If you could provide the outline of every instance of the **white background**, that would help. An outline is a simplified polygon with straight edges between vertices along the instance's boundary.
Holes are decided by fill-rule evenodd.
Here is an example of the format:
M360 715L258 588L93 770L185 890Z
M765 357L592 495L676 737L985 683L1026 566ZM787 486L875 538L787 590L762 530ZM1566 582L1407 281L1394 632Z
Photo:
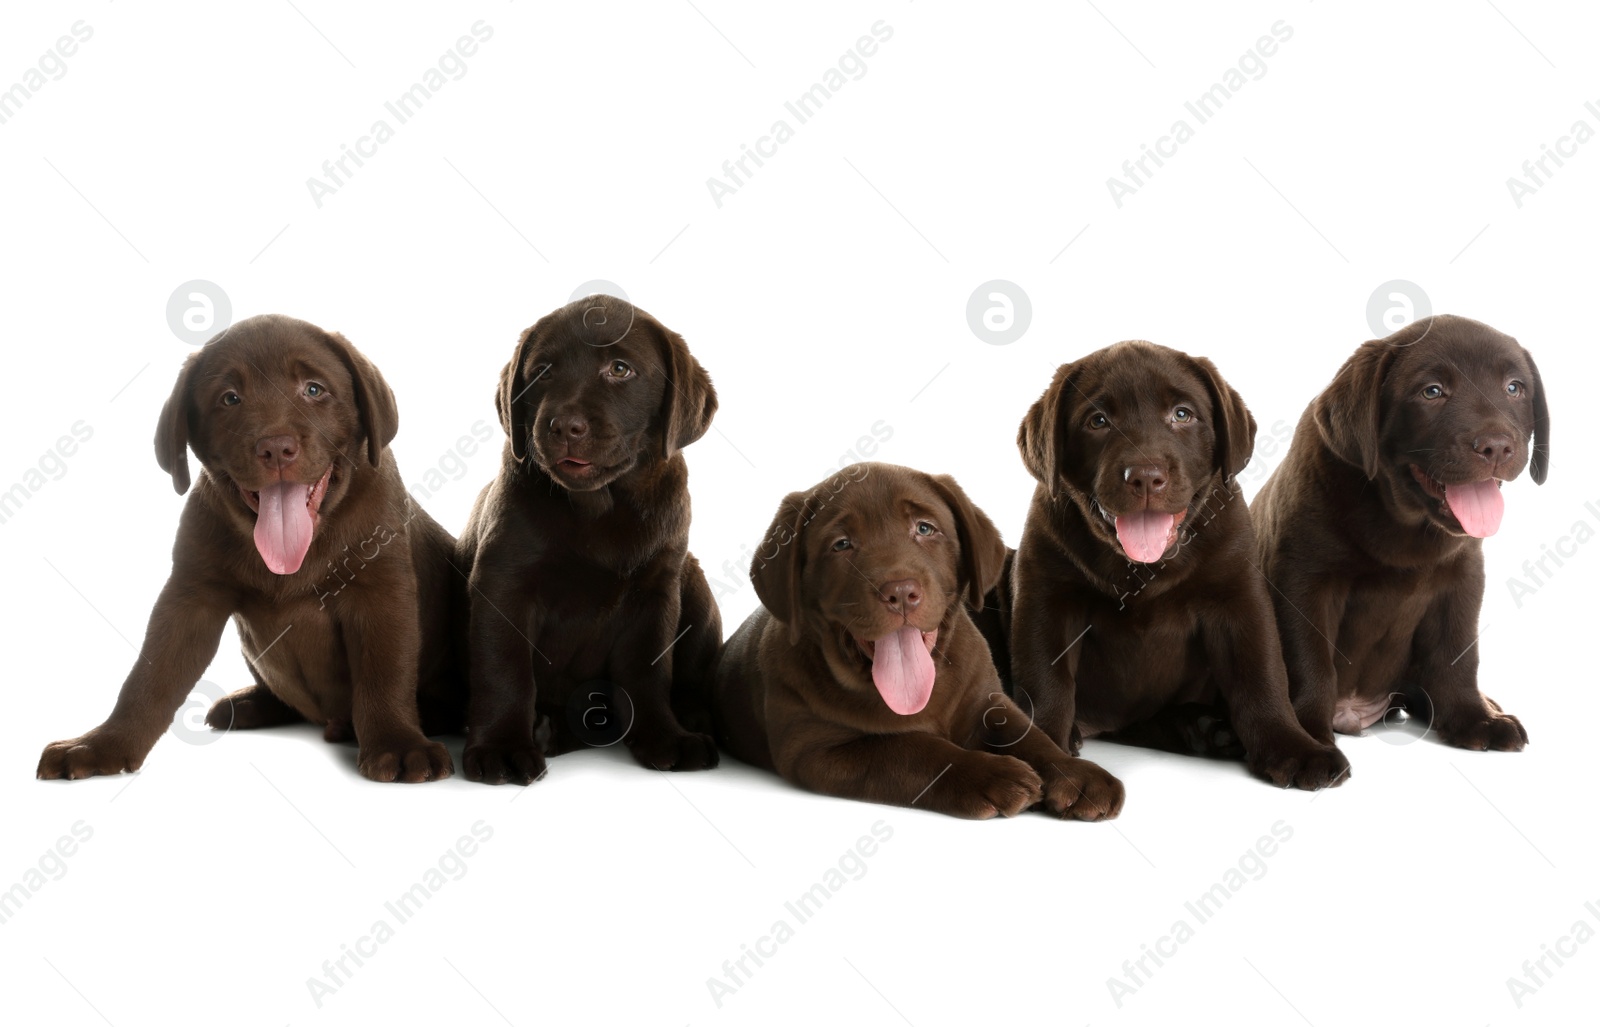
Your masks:
M731 1023L1571 1023L1594 1018L1600 944L1587 943L1518 1009L1505 982L1583 920L1600 929L1589 770L1596 719L1592 589L1600 545L1586 544L1518 607L1506 582L1581 521L1600 529L1589 422L1599 142L1588 143L1518 208L1505 183L1600 101L1595 15L1555 3L1171 5L809 4L766 13L724 0L638 4L337 5L326 1L144 5L81 1L8 7L0 40L0 87L17 79L79 19L94 35L0 130L6 397L0 416L0 490L17 483L78 420L94 435L1 529L7 681L0 730L0 889L17 882L79 820L94 834L0 931L0 1016L14 1023ZM984 824L812 796L730 761L705 775L654 776L617 750L562 756L533 788L370 784L310 727L157 744L140 775L67 784L32 780L41 746L92 727L109 711L164 575L182 501L152 459L154 420L188 347L167 328L167 297L191 278L217 282L240 317L277 310L344 332L382 367L402 404L397 459L412 483L485 419L495 439L426 502L453 532L497 464L492 388L519 331L592 279L609 279L686 338L719 387L718 429L690 449L695 551L719 579L727 631L755 605L743 568L784 492L815 483L881 421L894 430L878 457L956 476L1015 542L1032 488L1013 445L1016 425L1057 364L1122 338L1143 337L1214 358L1263 424L1250 489L1283 453L1267 450L1370 329L1367 298L1392 278L1418 283L1435 309L1478 317L1518 337L1541 363L1556 427L1549 483L1509 483L1504 529L1488 542L1481 681L1532 735L1523 755L1463 753L1397 733L1342 740L1354 777L1324 795L1275 791L1239 768L1091 743L1086 751L1127 782L1126 813L1110 825L1063 824L1038 815ZM481 18L493 38L319 210L305 186ZM306 986L479 820L494 837L320 1009ZM719 1009L705 982L756 940L879 819L894 836ZM1106 983L1159 938L1279 820L1293 837L1119 1009ZM1011 280L1030 295L1034 319L1018 343L989 346L967 326L967 297L989 279ZM807 125L783 110L881 18L894 34ZM1294 34L1212 121L1200 126L1184 110L1281 19ZM1118 209L1105 182L1183 116L1196 136ZM719 209L705 183L781 117L796 134ZM206 678L230 690L249 681L231 630Z

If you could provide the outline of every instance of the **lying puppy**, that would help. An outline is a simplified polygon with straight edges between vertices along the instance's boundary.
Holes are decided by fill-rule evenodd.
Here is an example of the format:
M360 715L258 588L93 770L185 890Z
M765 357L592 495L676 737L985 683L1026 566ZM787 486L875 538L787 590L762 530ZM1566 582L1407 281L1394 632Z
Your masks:
M927 809L965 818L1009 817L1038 804L1063 817L1093 821L1117 816L1124 799L1122 784L1094 763L1071 757L1035 727L1004 694L984 642L962 605L964 599L977 608L999 574L1006 550L995 527L950 478L879 463L854 464L814 488L785 497L750 573L762 604L732 636L718 665L714 686L718 739L741 760L775 771L799 786L825 794Z
M340 335L285 316L261 316L242 321L218 335L188 359L162 412L155 439L156 458L180 495L191 486L186 448L193 449L203 468L179 522L170 577L155 604L140 655L108 720L85 735L46 746L37 771L39 778L77 778L137 770L215 654L225 623L232 615L255 683L217 702L206 719L217 729L255 728L306 720L323 725L329 741L358 738L360 773L377 781L423 781L449 777L453 765L445 747L424 737L422 719L432 732L460 727L466 692L449 645L452 598L461 583L451 564L453 539L408 497L388 446L399 426L395 399L378 370Z
M624 300L598 294L561 307L524 331L502 375L495 403L508 438L499 475L479 496L457 550L471 582L469 658L471 690L465 755L466 776L475 781L529 783L546 773L545 756L588 744L611 744L585 731L583 710L597 709L627 730L623 739L641 765L658 769L689 770L716 766L718 753L709 735L684 729L679 717L709 719L704 707L710 664L721 642L720 618L700 565L686 550L691 511L682 449L707 432L718 402L709 377L679 336ZM535 740L536 714L547 716L550 739Z
M1482 539L1497 531L1505 507L1501 486L1530 465L1533 481L1543 484L1548 470L1549 420L1545 391L1533 358L1513 339L1477 321L1442 314L1419 320L1384 339L1365 342L1302 416L1288 454L1253 502L1262 566L1272 583L1293 700L1301 723L1318 739L1360 732L1397 708L1428 721L1445 744L1470 749L1522 750L1528 739L1522 724L1478 691L1476 633L1484 583Z
M1294 720L1266 581L1253 565L1256 538L1235 477L1253 450L1255 423L1241 399L1209 362L1149 342L1122 342L1062 366L1021 424L1018 441L1026 467L1038 481L1019 547L994 597L989 639L1002 669L1008 665L1013 696L1057 742L1076 754L1082 738L1099 735L1180 752L1245 758L1251 772L1278 785L1314 789L1339 784L1349 765L1334 745L1314 741Z

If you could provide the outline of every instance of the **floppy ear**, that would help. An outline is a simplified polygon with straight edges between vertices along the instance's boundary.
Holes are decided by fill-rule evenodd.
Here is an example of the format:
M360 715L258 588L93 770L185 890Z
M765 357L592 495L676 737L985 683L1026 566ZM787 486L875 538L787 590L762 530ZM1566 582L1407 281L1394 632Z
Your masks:
M961 552L961 577L966 587L968 603L974 611L981 611L984 607L986 594L997 585L1001 577L1007 549L997 528L986 514L974 504L950 475L929 475L930 483L953 513Z
M1376 479L1380 465L1380 426L1383 385L1395 352L1388 340L1372 340L1364 343L1343 365L1330 385L1313 402L1313 417L1324 444L1342 460L1361 469L1368 479Z
M1530 462L1531 475L1536 484L1543 484L1547 477L1549 458L1550 426L1547 399L1540 372L1531 355L1523 348L1523 353L1528 362L1533 377L1534 431Z
M750 573L751 580L764 607L779 621L787 626L790 645L797 643L801 635L801 578L804 562L802 535L808 501L808 493L794 492L786 496L775 515L766 537L753 558Z
M1215 414L1214 437L1214 462L1226 480L1230 480L1243 470L1252 456L1257 428L1256 422L1239 394L1224 379L1211 361L1202 357L1193 359L1207 385Z
M1019 426L1017 442L1025 466L1033 477L1046 487L1047 494L1053 496L1056 491L1058 468L1057 456L1061 441L1060 437L1062 393L1072 364L1059 366L1046 392L1030 408Z
M495 406L501 424L510 442L513 458L520 462L527 457L529 427L521 397L528 385L521 369L536 326L531 326L520 335L513 357L501 371L499 382L495 397Z
M157 461L160 468L170 474L174 490L181 495L187 491L191 483L187 454L189 435L188 420L191 404L190 388L192 375L199 362L200 354L198 350L187 358L176 379L173 389L160 414L154 441Z
M365 435L369 463L375 467L380 465L383 451L390 443L398 432L398 412L396 400L386 381L373 363L353 347L343 335L337 332L327 332L326 339L351 375L360 423Z
M660 416L663 440L663 459L670 459L681 449L701 438L709 428L719 403L709 375L693 356L681 336L656 322L655 326L662 341L662 364L667 379Z

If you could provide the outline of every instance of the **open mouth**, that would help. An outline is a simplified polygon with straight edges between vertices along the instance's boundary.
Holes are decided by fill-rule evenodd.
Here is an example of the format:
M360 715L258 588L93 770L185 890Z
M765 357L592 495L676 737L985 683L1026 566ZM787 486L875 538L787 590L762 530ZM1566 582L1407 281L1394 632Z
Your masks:
M1504 500L1501 490L1503 480L1490 477L1478 481L1446 485L1414 463L1408 467L1412 477L1425 494L1440 504L1443 511L1452 516L1466 534L1479 538L1489 537L1498 531L1504 512Z
M317 482L277 481L255 491L248 490L235 482L244 501L257 516L254 537L257 548L269 570L280 575L292 574L299 570L313 538L320 508L330 485L333 468L331 463Z
M1178 541L1179 527L1187 515L1187 508L1173 514L1149 509L1115 517L1095 500L1095 505L1104 519L1112 526L1124 555L1132 562L1151 563L1162 559Z
M932 653L938 638L939 631L924 632L910 624L875 640L868 640L853 634L849 636L870 665L874 684L889 710L901 715L915 714L925 708L931 697L936 674Z

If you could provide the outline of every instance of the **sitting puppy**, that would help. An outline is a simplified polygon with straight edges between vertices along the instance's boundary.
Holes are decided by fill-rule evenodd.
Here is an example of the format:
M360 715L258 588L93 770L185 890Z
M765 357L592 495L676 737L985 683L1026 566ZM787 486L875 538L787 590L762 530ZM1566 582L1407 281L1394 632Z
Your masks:
M643 766L685 771L713 767L719 757L711 736L685 729L679 718L710 720L704 706L711 662L721 643L720 619L705 576L686 546L691 514L683 449L707 432L718 403L710 379L679 335L624 300L597 294L556 309L524 332L502 374L495 404L507 436L499 475L479 496L459 545L460 561L470 569L469 657L471 693L464 760L468 779L490 783L530 783L546 773L545 755L620 739L605 736L606 720L626 731L620 736ZM536 715L545 714L549 737L535 740Z
M410 499L388 447L398 428L395 399L378 370L340 335L285 316L260 316L232 325L188 359L161 414L155 441L157 460L181 495L191 486L186 448L192 448L203 468L181 518L173 550L173 570L154 607L140 655L109 718L86 735L47 746L38 767L39 778L78 778L137 770L215 654L225 622L233 617L255 683L217 702L206 719L217 729L257 728L302 720L324 725L329 741L357 737L359 772L373 780L417 782L449 777L453 765L445 747L424 737L423 721L431 732L460 728L466 693L450 646L453 595L460 587L450 536Z
M1254 567L1255 536L1235 477L1251 457L1256 425L1243 402L1210 362L1143 341L1122 342L1062 366L1022 422L1017 440L1026 466L1037 482L1021 542L991 603L988 636L1001 668L1008 668L1013 696L1057 742L1076 754L1081 738L1098 736L1175 751L1245 759L1251 772L1278 785L1315 789L1339 783L1349 765L1334 745L1316 742L1295 722L1266 581Z
M1364 342L1302 416L1288 454L1251 505L1259 528L1260 563L1272 583L1293 700L1301 724L1324 742L1339 733L1358 733L1397 708L1428 722L1445 744L1470 749L1521 750L1529 738L1520 723L1477 689L1477 627L1484 583L1482 539L1497 531L1505 506L1501 486L1530 465L1533 481L1543 484L1548 470L1549 418L1544 387L1532 357L1515 340L1477 321L1444 314L1419 320L1384 339Z
M718 739L741 760L775 771L796 785L825 794L927 809L967 818L1011 816L1037 804L1062 817L1094 821L1117 816L1124 799L1122 784L1096 764L1067 755L1005 697L983 639L963 607L963 599L977 608L999 574L1006 550L995 527L950 478L880 463L854 464L810 491L786 496L750 572L762 604L728 641L714 680Z

